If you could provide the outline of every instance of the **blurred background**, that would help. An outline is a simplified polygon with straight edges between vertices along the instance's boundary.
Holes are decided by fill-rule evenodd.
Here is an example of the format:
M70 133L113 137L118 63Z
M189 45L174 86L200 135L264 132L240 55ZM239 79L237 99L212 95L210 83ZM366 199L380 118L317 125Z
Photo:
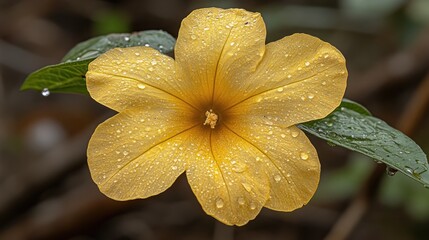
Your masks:
M429 190L399 173L393 176L386 175L385 166L363 156L328 144L316 138L311 138L319 153L323 170L320 185L316 195L308 205L290 214L263 209L258 217L243 227L228 227L207 216L201 208L182 175L168 191L149 199L124 202L115 202L102 195L90 178L86 162L86 145L97 124L115 114L85 95L55 94L45 97L34 91L18 91L28 73L47 65L58 63L65 53L77 43L101 34L157 29L165 30L176 37L182 19L194 9L211 6L244 8L251 11L261 12L266 22L269 42L296 32L312 34L336 46L346 57L350 76L346 97L364 104L375 115L409 135L429 154L429 0L290 0L254 1L224 0L206 1L176 0L129 0L125 1L79 0L0 0L0 239L67 239L80 240L103 239L109 240L156 239L226 240L235 239L329 239L429 239Z

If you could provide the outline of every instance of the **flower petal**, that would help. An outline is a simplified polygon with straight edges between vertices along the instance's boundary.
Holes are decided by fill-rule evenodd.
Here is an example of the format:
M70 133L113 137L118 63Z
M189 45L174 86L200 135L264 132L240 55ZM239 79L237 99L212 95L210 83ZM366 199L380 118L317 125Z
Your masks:
M225 224L232 225L244 225L250 220L255 218L265 203L268 197L269 189L267 178L263 169L263 163L256 160L260 155L257 149L241 139L227 129L220 126L213 131L207 131L207 127L194 135L199 137L199 151L193 159L188 163L187 175L189 183L193 191L206 213L214 217Z
M346 86L347 72L344 58L339 51L329 44L309 35L301 34L296 34L267 45L265 56L254 75L245 83L246 87L255 90L252 94L229 108L228 112L232 117L247 118L255 117L276 120L276 124L288 126L325 117L339 105L344 94Z
M264 118L262 118L256 121L242 122L231 119L224 125L238 135L245 141L253 146L266 157L259 159L265 163L263 168L269 177L270 187L270 196L265 206L272 209L282 211L291 211L301 207L307 203L315 193L318 185L320 174L320 164L318 159L317 152L303 132L294 126L287 128L283 128L276 125L267 124Z
M153 102L186 102L181 96L177 86L178 83L175 72L175 64L173 59L149 47L133 47L129 48L119 48L113 49L100 56L89 64L88 71L86 75L88 90L92 98L106 106L119 112L125 109L144 106Z
M116 115L98 126L89 142L87 154L89 168L93 179L103 193L116 200L125 200L139 198L146 198L166 190L185 169L186 157L182 150L190 147L190 134L188 130L192 128L194 123L189 120L189 110L174 104L163 104L141 111L127 110Z
M225 85L229 86L231 81L236 81L236 85L248 77L250 73L254 71L263 54L265 47L265 38L266 32L265 25L259 13L254 13L239 9L229 9L207 8L195 10L183 20L179 32L175 50L175 57L182 76L186 81L184 81L182 87L189 90L189 94L187 98L201 109L213 108L212 104L221 102L223 101L212 101L218 98L225 99L230 96L234 96L234 92L224 92ZM227 96L221 94L231 94Z

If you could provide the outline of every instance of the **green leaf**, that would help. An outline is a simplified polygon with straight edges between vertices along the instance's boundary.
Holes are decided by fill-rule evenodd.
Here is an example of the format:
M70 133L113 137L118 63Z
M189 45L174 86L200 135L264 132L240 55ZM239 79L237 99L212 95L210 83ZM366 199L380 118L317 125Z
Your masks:
M383 121L375 117L369 115L369 112L362 106L349 100L343 100L342 104L333 112L324 119L303 123L298 127L316 136L336 145L361 153L379 161L383 162L389 166L398 170L408 176L421 183L426 187L429 187L429 167L425 153L422 150L414 141L401 132L393 128Z
M104 36L96 37L80 43L70 50L62 60L62 63L45 67L34 72L27 77L20 90L25 90L32 89L40 91L46 88L51 92L76 93L82 93L87 94L85 76L90 62L103 53L111 49L118 47L149 46L156 49L162 53L168 54L172 52L175 44L175 39L166 32L158 30L151 30L128 34L111 34Z
M113 48L119 47L123 48L135 46L148 46L156 49L163 53L171 53L175 44L175 39L169 34L160 30L149 30L147 31L138 32L130 34L126 33L120 34L112 34L96 37L80 43L78 44L67 53L61 61L64 62L77 61L87 59L92 59Z
M28 77L22 86L20 90L35 89L41 91L46 88L51 92L78 93L88 94L86 87L85 74L88 68L88 64L94 59L87 59L87 60L64 63L53 65L48 66L34 72Z

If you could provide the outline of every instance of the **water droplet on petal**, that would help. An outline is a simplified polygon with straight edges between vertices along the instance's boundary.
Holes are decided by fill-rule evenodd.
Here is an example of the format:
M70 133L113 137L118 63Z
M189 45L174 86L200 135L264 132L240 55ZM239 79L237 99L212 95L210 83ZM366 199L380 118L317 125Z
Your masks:
M253 202L250 203L250 208L251 210L255 210L256 208L256 204Z
M307 153L303 152L300 154L300 158L303 160L307 160L309 157Z
M224 206L224 202L222 198L217 198L215 203L217 208L219 208L219 209L223 207Z
M283 138L285 138L287 136L284 134L279 135Z
M192 35L190 36L192 40L196 40L194 39L198 38L194 35Z
M238 204L240 205L244 205L245 203L245 199L243 197L239 197L237 200Z
M253 189L252 188L249 184L245 183L242 183L242 185L248 193L249 192Z
M178 167L174 165L170 168L172 168L172 170L177 170L178 168Z
M299 136L299 132L294 130L292 131L291 132L291 136L295 138Z
M277 92L283 92L284 89L281 87L277 89Z
M126 156L130 153L127 151L123 151L123 155Z
M308 97L309 99L313 99L314 97L314 95L313 94L309 94Z
M139 89L145 89L146 86L143 84L140 83L137 85Z
M131 39L128 37L124 37L124 38L125 41L129 41Z
M281 180L281 176L279 175L275 175L274 178L275 182L280 182Z
M310 64L310 62L306 62L305 65L305 66L309 66Z
M150 44L147 43L143 45L146 47L150 47Z
M156 60L152 60L151 63L151 65L156 65L157 63L157 61Z
M43 95L41 96L48 97L50 94L50 92L48 88L44 88L41 93Z
M245 171L246 167L246 165L239 163L235 164L235 161L231 162L233 163L233 165L232 169L234 172L241 173Z

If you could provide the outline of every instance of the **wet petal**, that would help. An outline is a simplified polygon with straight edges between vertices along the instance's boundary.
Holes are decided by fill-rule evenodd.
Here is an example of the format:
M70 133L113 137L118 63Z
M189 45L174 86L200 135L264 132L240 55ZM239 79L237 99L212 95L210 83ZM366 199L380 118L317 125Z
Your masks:
M258 162L260 154L257 149L241 139L226 128L219 127L212 131L207 131L207 129L202 129L194 135L198 137L200 150L188 164L187 176L190 185L198 200L207 214L211 215L223 223L230 225L243 225L250 220L255 218L265 203L268 197L269 189L267 178L263 169L262 162Z
M188 109L172 104L167 105L163 105L142 111L135 111L127 110L116 115L98 126L90 140L87 153L89 166L93 180L99 187L102 192L111 198L119 200L125 200L137 198L145 198L162 192L169 187L184 170L186 161L183 149L189 149L192 137L187 130L192 128L193 122L187 117Z
M214 99L217 104L230 97L236 95L230 91L226 92L222 90L231 85L232 80L237 84L247 78L250 73L254 71L263 54L265 46L265 36L266 34L265 25L259 13L254 13L239 9L231 9L227 10L215 8L194 10L190 15L183 20L180 28L175 51L176 60L184 80L181 85L182 89L186 89L189 93L187 97L192 103L203 109L212 104ZM224 100L215 100L219 98Z
M254 89L254 93L232 106L228 111L233 117L252 118L252 116L269 118L278 120L277 124L288 126L325 117L339 105L344 94L346 86L347 72L344 59L340 52L329 44L305 34L296 34L267 45L267 50L263 60L254 75L249 79L247 87Z
M271 123L267 122L262 118L257 121L254 117L255 121L241 122L236 119L230 119L224 124L229 128L242 138L242 139L255 147L264 157L260 159L264 164L264 170L269 177L270 187L270 198L264 206L275 210L290 211L299 208L306 204L314 194L318 185L320 174L320 165L316 151L308 139L303 132L294 126L287 128L280 127Z
M178 82L176 77L174 61L173 59L149 47L132 47L120 49L120 48L113 49L102 55L89 64L88 71L86 75L88 92L89 91L92 98L106 106L117 111L121 111L128 108L134 108L144 106L156 102L181 102L187 104L185 100L182 98L177 86Z

